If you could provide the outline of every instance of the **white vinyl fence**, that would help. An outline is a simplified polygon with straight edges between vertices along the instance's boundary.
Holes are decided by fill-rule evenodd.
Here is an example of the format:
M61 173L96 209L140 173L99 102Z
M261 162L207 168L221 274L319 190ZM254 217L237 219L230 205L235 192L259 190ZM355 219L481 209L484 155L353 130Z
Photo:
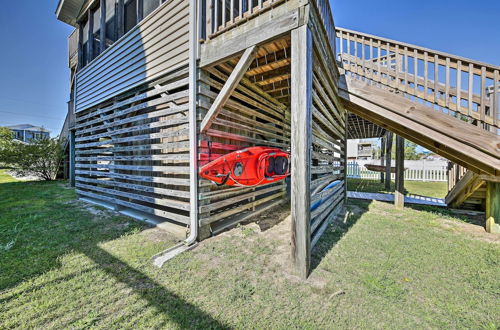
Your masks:
M447 171L445 167L437 169L436 168L424 169L405 169L404 179L408 181L422 181L447 182ZM380 172L371 171L362 166L355 162L349 162L347 168L347 177L352 178L371 179L375 180L380 178ZM395 173L391 173L391 179L395 181Z

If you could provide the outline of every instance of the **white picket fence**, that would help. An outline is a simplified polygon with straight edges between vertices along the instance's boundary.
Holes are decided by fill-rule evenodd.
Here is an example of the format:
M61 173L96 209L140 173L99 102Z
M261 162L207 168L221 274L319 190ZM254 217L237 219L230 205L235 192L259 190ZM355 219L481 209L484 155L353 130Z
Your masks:
M404 175L404 179L408 181L416 181L439 182L447 182L447 171L445 167L438 169L406 169ZM371 179L375 180L380 178L380 172L371 171L362 166L355 162L349 162L347 168L347 177L352 178ZM391 179L395 181L395 173L391 173Z

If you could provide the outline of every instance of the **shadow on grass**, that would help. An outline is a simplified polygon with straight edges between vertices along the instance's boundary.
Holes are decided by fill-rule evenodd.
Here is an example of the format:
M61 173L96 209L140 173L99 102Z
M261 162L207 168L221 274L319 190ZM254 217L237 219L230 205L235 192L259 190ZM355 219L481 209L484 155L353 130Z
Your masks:
M15 182L0 184L0 244L4 247L0 251L0 289L6 296L0 303L5 303L21 295L38 290L35 285L9 295L7 290L23 282L61 266L59 259L65 254L73 252L82 253L94 261L97 266L79 270L73 274L42 283L38 287L50 285L54 282L66 281L77 276L81 276L82 272L89 272L97 267L103 270L118 281L126 285L139 295L160 313L164 314L181 328L227 328L208 314L171 292L139 270L128 265L101 248L99 244L110 241L146 227L123 216L101 217L94 217L86 210L74 202L75 195L73 189L64 189L59 182ZM11 248L5 248L6 241L13 241ZM128 226L122 226L126 222Z
M478 211L457 210L441 207L422 205L410 204L406 204L405 207L424 212L430 213L444 217L453 217L454 219L458 219L462 221L470 224L477 225L483 227L485 226L485 216L484 212Z
M368 211L371 201L349 199L345 209L329 226L312 250L311 259L311 273L315 270L322 260L334 247L343 237L349 230L361 217L364 213Z

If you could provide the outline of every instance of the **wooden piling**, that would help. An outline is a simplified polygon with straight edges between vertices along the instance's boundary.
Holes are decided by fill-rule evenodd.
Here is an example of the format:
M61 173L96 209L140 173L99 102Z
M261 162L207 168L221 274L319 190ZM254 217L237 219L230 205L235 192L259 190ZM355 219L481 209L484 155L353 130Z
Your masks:
M500 233L500 182L491 182L487 182L486 201L486 231L490 233Z
M291 120L292 180L291 194L292 238L291 242L292 248L292 256L296 271L302 279L306 279L309 273L311 253L310 230L310 191L311 169L310 171L312 131L311 127L312 115L312 33L306 24L292 31L291 86Z
M390 191L391 187L391 165L392 151L393 133L391 132L387 132L386 139L386 152L385 157L386 155L385 182L385 187L386 191Z
M404 208L404 138L398 135L396 137L396 164L395 187L395 208Z

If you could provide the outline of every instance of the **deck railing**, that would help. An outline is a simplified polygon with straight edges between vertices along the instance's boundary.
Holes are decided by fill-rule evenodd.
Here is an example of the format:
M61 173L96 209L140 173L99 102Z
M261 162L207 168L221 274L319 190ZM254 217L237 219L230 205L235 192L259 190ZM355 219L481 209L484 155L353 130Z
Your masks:
M203 38L210 39L239 24L250 19L266 10L286 1L283 0L270 0L266 1L260 0L206 0L206 12L202 14L202 23L204 20L206 26Z
M201 29L201 39L210 39L237 25L249 20L267 10L287 2L283 0L205 0L205 2L201 7L201 23L205 26ZM328 0L313 0L312 2L318 10L333 52L335 54L335 27L331 9Z
M448 185L448 192L450 192L463 177L464 177L468 170L465 168L457 164L450 162L449 162L447 171Z
M343 68L356 78L370 81L403 94L409 97L443 112L498 134L499 124L499 95L500 67L425 48L367 34L340 28L336 28L338 60L342 62Z

